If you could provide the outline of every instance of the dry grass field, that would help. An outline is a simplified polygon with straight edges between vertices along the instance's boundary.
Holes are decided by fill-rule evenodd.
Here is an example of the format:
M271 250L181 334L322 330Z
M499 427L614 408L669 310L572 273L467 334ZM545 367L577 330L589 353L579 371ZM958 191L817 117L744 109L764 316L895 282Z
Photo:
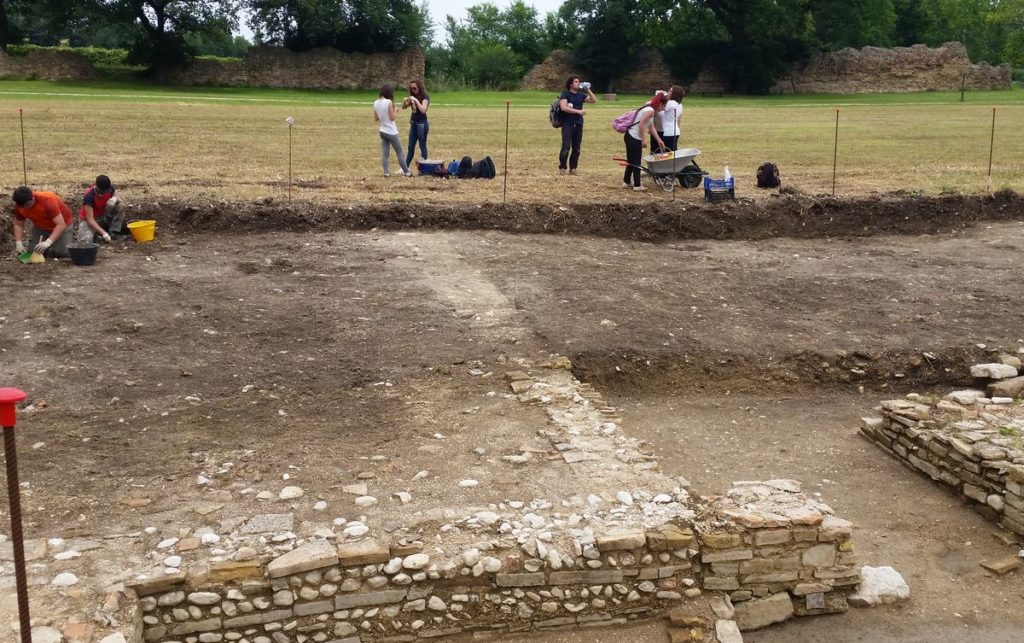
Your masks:
M499 171L498 180L471 182L401 177L393 160L391 178L381 176L376 129L367 94L321 93L312 98L292 92L262 91L243 96L232 90L164 93L154 90L119 89L84 97L77 88L44 83L0 81L0 127L4 133L0 156L5 190L22 182L18 111L23 106L29 184L73 195L99 171L111 175L127 195L140 200L168 197L240 200L287 197L288 131L283 119L293 115L293 199L356 202L482 202L502 199L506 101L510 100L507 199L512 202L605 202L611 200L700 199L699 190L679 191L672 197L654 189L643 196L621 190L621 170L612 157L624 155L621 137L608 126L611 120L635 102L635 97L589 107L579 177L559 177L555 167L560 135L547 124L547 94L436 94L431 114L430 155L442 159L491 155ZM857 196L900 189L927 194L986 191L992 104L998 103L992 189L1024 189L1024 93L1017 90L973 95L962 105L955 95L856 97L774 97L758 99L686 99L681 145L703 149L699 162L716 176L727 163L738 178L741 196L754 196L753 177L757 165L769 159L779 165L785 184L811 194L831 192L836 109L840 110L838 195ZM407 116L398 119L403 140L407 132Z

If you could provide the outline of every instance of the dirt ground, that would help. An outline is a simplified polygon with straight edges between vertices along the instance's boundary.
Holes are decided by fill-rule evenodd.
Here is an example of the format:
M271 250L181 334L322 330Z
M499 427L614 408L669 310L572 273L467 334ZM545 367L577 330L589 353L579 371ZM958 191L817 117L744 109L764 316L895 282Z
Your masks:
M1008 553L991 535L991 526L947 493L901 467L855 435L857 419L884 397L966 383L968 364L995 349L1024 349L1024 314L1019 307L1024 229L1021 199L1006 194L991 198L906 202L904 219L895 199L866 210L792 197L789 217L740 205L717 219L708 212L652 211L630 223L605 213L574 228L575 210L560 220L548 210L475 217L464 209L462 225L438 223L457 210L429 210L427 225L399 209L272 211L272 205L169 207L152 245L120 241L103 249L96 267L76 268L63 261L25 267L11 259L0 260L0 347L4 385L19 385L42 410L23 416L19 438L28 537L89 536L138 527L203 499L195 475L215 475L241 512L266 512L266 506L236 490L298 484L336 505L359 473L371 472L396 490L422 468L439 472L415 492L444 501L444 482L493 473L494 465L474 448L502 451L528 443L541 413L508 405L484 373L502 373L519 357L570 356L578 374L622 409L626 433L649 441L669 474L686 476L700 493L722 492L732 480L785 476L799 480L856 524L855 541L865 563L893 565L906 576L915 598L905 607L852 612L747 635L749 641L1006 640L1021 623L1022 576L990 577L977 562ZM498 472L499 485L465 498L473 506L518 493L539 497L552 480ZM530 640L609 640L614 634L582 632ZM503 442L482 445L474 437L483 425L500 428ZM637 640L664 639L663 625L635 629ZM119 502L140 495L155 501L140 513ZM316 522L309 502L296 510L301 521Z

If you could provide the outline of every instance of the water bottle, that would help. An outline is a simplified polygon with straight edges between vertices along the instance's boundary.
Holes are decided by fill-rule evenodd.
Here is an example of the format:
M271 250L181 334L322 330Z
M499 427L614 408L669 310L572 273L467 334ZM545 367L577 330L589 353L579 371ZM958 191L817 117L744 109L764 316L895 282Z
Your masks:
M729 165L725 165L724 167L723 174L724 180L729 181L732 177L730 170Z

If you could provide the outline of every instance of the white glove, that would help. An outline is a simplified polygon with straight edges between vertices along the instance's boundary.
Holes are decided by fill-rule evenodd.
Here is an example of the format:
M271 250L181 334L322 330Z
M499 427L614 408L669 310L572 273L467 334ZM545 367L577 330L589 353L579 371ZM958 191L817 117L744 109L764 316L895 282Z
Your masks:
M33 253L38 254L43 254L51 247L52 243L49 239L37 243L33 249Z
M22 241L17 241L15 246L16 252L16 253L21 254L25 252L26 250L24 245Z
M103 232L102 237L103 241L107 242L111 242L111 237L108 232Z

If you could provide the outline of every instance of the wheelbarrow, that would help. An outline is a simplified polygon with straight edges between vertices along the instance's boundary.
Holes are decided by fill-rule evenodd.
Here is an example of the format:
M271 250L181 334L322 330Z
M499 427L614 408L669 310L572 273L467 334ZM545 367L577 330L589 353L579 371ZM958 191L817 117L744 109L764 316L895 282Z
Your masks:
M701 155L701 151L695 148L685 148L674 151L667 151L648 155L643 157L644 165L637 165L629 163L626 159L614 158L623 167L630 166L638 169L644 173L651 175L656 185L666 192L673 192L676 181L684 188L696 188L702 184L703 178L709 174L700 168L694 160L696 156Z

